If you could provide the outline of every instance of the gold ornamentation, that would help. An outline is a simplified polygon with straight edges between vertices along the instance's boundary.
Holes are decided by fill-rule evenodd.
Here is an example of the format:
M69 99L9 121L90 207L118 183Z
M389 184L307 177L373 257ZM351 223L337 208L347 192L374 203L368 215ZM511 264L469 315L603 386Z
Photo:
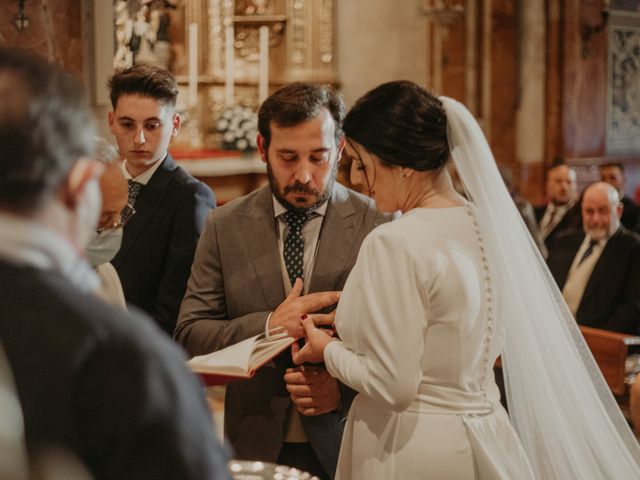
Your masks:
M308 45L306 37L306 6L304 0L293 0L291 11L292 39L292 43L291 62L296 65L303 65L306 61L307 47Z
M319 23L319 42L320 60L324 63L329 64L333 59L333 7L334 3L333 0L322 0Z

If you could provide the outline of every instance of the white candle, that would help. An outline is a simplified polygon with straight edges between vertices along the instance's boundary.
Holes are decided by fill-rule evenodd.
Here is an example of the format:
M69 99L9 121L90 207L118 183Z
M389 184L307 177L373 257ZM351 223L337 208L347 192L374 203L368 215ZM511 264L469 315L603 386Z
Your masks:
M231 19L229 19L225 27L225 102L228 107L234 104L234 27Z
M268 97L269 83L269 26L261 26L259 30L259 102L261 103Z
M188 27L188 44L189 48L188 79L188 106L193 107L197 104L198 88L198 27L196 23L190 23Z

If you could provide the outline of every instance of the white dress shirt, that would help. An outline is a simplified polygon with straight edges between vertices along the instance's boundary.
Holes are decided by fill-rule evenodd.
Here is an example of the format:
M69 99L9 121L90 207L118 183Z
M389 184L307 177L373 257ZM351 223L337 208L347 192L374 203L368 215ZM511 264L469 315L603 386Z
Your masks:
M583 296L586 287L596 265L608 241L609 237L600 240L594 244L592 253L585 259L581 263L580 261L589 247L592 240L590 236L586 235L572 262L562 293L562 294L575 318Z
M146 185L160 166L166 157L166 153L165 156L160 160L156 162L153 166L134 178L127 169L127 160L125 159L121 164L123 174L127 180L132 180L141 184Z
M302 229L302 235L304 239L303 272L303 293L307 293L308 289L309 281L313 272L318 245L318 241L323 219L326 213L327 206L327 202L325 202L310 214ZM288 233L288 224L284 217L287 209L279 203L273 196L274 214L277 224L277 230L278 246L285 292L288 296L292 288L284 259L284 241Z

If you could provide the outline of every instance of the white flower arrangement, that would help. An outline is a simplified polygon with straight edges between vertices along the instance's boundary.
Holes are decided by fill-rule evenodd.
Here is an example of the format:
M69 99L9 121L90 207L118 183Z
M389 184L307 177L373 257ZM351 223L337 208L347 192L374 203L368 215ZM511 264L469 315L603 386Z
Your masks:
M257 148L256 142L257 132L257 115L250 107L235 106L223 109L216 124L216 130L221 133L222 143L222 148L228 150L252 151Z

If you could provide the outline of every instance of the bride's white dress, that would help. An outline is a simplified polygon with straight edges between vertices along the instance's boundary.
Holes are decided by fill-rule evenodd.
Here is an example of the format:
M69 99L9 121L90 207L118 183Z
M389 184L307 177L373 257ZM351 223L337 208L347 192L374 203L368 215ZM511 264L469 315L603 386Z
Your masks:
M359 392L350 410L340 453L337 477L343 480L372 479L532 479L533 475L520 442L501 404L493 373L493 365L502 348L504 334L494 328L493 297L497 295L472 207L468 206L440 209L414 209L393 222L377 227L364 241L356 264L345 286L336 314L336 327L342 342L331 342L325 351L325 362L330 373Z

